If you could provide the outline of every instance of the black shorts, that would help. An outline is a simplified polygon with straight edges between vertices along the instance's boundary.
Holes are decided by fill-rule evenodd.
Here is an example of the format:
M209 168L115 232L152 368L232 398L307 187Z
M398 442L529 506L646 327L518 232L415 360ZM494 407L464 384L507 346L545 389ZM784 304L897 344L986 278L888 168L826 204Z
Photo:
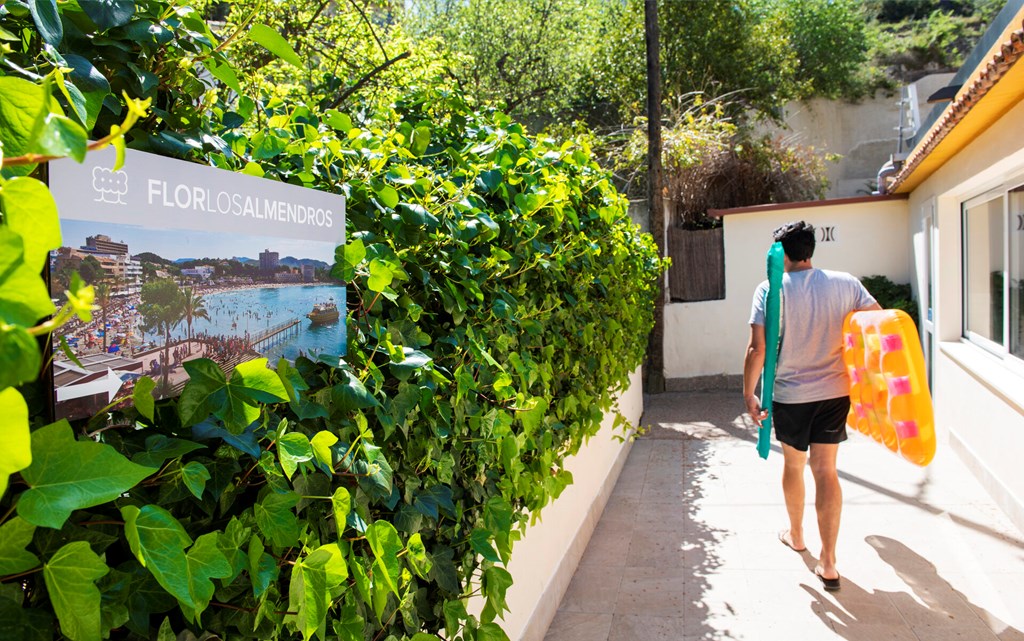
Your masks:
M850 400L848 396L813 402L789 404L773 402L773 421L776 437L780 441L800 451L807 451L810 443L836 444L847 440L846 422L850 407Z

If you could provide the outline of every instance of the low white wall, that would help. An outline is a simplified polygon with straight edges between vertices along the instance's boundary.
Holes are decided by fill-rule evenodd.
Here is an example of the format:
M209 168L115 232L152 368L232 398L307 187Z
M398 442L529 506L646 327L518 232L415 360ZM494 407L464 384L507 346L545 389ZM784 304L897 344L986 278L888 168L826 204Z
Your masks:
M907 200L874 199L846 204L831 204L827 201L807 207L785 209L771 208L738 211L724 216L725 300L667 304L665 308L665 375L668 380L712 376L734 376L742 374L743 353L749 337L749 318L753 291L766 277L766 253L771 244L771 231L787 222L803 219L818 228L819 234L813 262L815 267L849 272L858 277L882 274L899 283L910 283L912 275Z
M529 528L522 539L515 544L511 560L507 568L514 580L505 597L510 610L500 624L512 641L542 641L573 576L618 477L630 448L630 441L620 442L613 438L612 419L606 418L599 432L572 457L567 461L566 467L573 475L574 483L564 490L560 497L542 510L541 520ZM619 398L619 410L634 425L639 423L643 410L642 379L638 368L632 375L630 386ZM482 599L476 598L467 607L472 612L478 612L482 606Z

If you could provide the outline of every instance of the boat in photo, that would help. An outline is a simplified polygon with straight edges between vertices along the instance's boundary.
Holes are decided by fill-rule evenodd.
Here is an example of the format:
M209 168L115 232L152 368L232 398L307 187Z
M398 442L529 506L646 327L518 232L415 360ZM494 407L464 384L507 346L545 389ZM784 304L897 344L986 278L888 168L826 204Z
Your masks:
M339 319L340 313L333 299L323 303L315 303L311 312L307 313L306 316L314 325L319 324L326 324L334 322Z

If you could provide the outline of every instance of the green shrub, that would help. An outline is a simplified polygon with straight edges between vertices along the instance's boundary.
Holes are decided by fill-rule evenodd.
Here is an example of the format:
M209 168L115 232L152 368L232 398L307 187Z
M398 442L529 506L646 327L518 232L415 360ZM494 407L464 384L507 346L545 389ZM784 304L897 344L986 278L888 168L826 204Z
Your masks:
M919 323L918 306L913 297L911 284L897 284L884 275L867 276L860 279L863 284L874 297L881 307L885 309L900 309L907 313L917 326Z
M643 357L661 263L651 240L628 222L625 203L583 145L531 138L504 114L476 111L457 94L428 90L409 93L390 111L349 113L247 98L200 112L207 95L191 93L195 59L211 59L217 40L188 8L156 2L87 6L97 17L86 20L76 2L56 6L78 29L66 42L51 15L14 6L0 25L25 34L19 56L44 61L41 33L84 59L97 74L116 73L143 47L158 81L144 88L157 106L130 135L133 145L205 155L210 163L347 195L349 244L338 249L334 273L349 283L348 354L278 362L276 372L257 359L226 373L208 359L186 362L191 378L179 399L153 402L154 380L137 381L132 409L118 402L88 422L44 424L44 399L13 388L34 379L42 364L33 336L44 336L73 312L88 316L94 292L72 276L69 303L51 324L35 324L53 309L38 274L47 252L60 242L53 202L42 182L16 176L32 163L10 164L17 154L84 155L90 111L74 129L50 95L74 95L53 60L35 67L48 77L16 83L36 118L0 120L5 157L0 232L0 434L7 445L1 453L0 532L0 639L168 639L181 634L232 639L435 640L490 641L506 638L498 624L511 578L504 567L525 524L572 481L563 464L598 428ZM93 74L87 103L115 114L120 103ZM193 47L162 56L152 42L135 43L140 29ZM479 618L467 614L464 600L476 593L485 601ZM97 50L111 54L110 64L90 58ZM175 107L183 102L191 120L181 118Z

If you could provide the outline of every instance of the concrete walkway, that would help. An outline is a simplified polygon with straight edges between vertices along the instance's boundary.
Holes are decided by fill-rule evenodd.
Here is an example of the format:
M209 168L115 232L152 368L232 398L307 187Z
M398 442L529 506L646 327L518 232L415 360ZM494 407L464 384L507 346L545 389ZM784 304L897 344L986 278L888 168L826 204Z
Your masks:
M804 523L809 552L797 553L781 545L776 536L787 525L780 485L782 455L776 444L767 461L758 459L739 393L671 393L648 397L643 423L651 431L635 442L617 484L544 641L832 640L883 641L1024 641L1024 535L1013 526L941 438L936 459L928 468L917 468L857 433L839 449L839 466L845 502L838 552L842 590L826 594L812 572L820 546L813 509L813 481L807 472L809 502Z

